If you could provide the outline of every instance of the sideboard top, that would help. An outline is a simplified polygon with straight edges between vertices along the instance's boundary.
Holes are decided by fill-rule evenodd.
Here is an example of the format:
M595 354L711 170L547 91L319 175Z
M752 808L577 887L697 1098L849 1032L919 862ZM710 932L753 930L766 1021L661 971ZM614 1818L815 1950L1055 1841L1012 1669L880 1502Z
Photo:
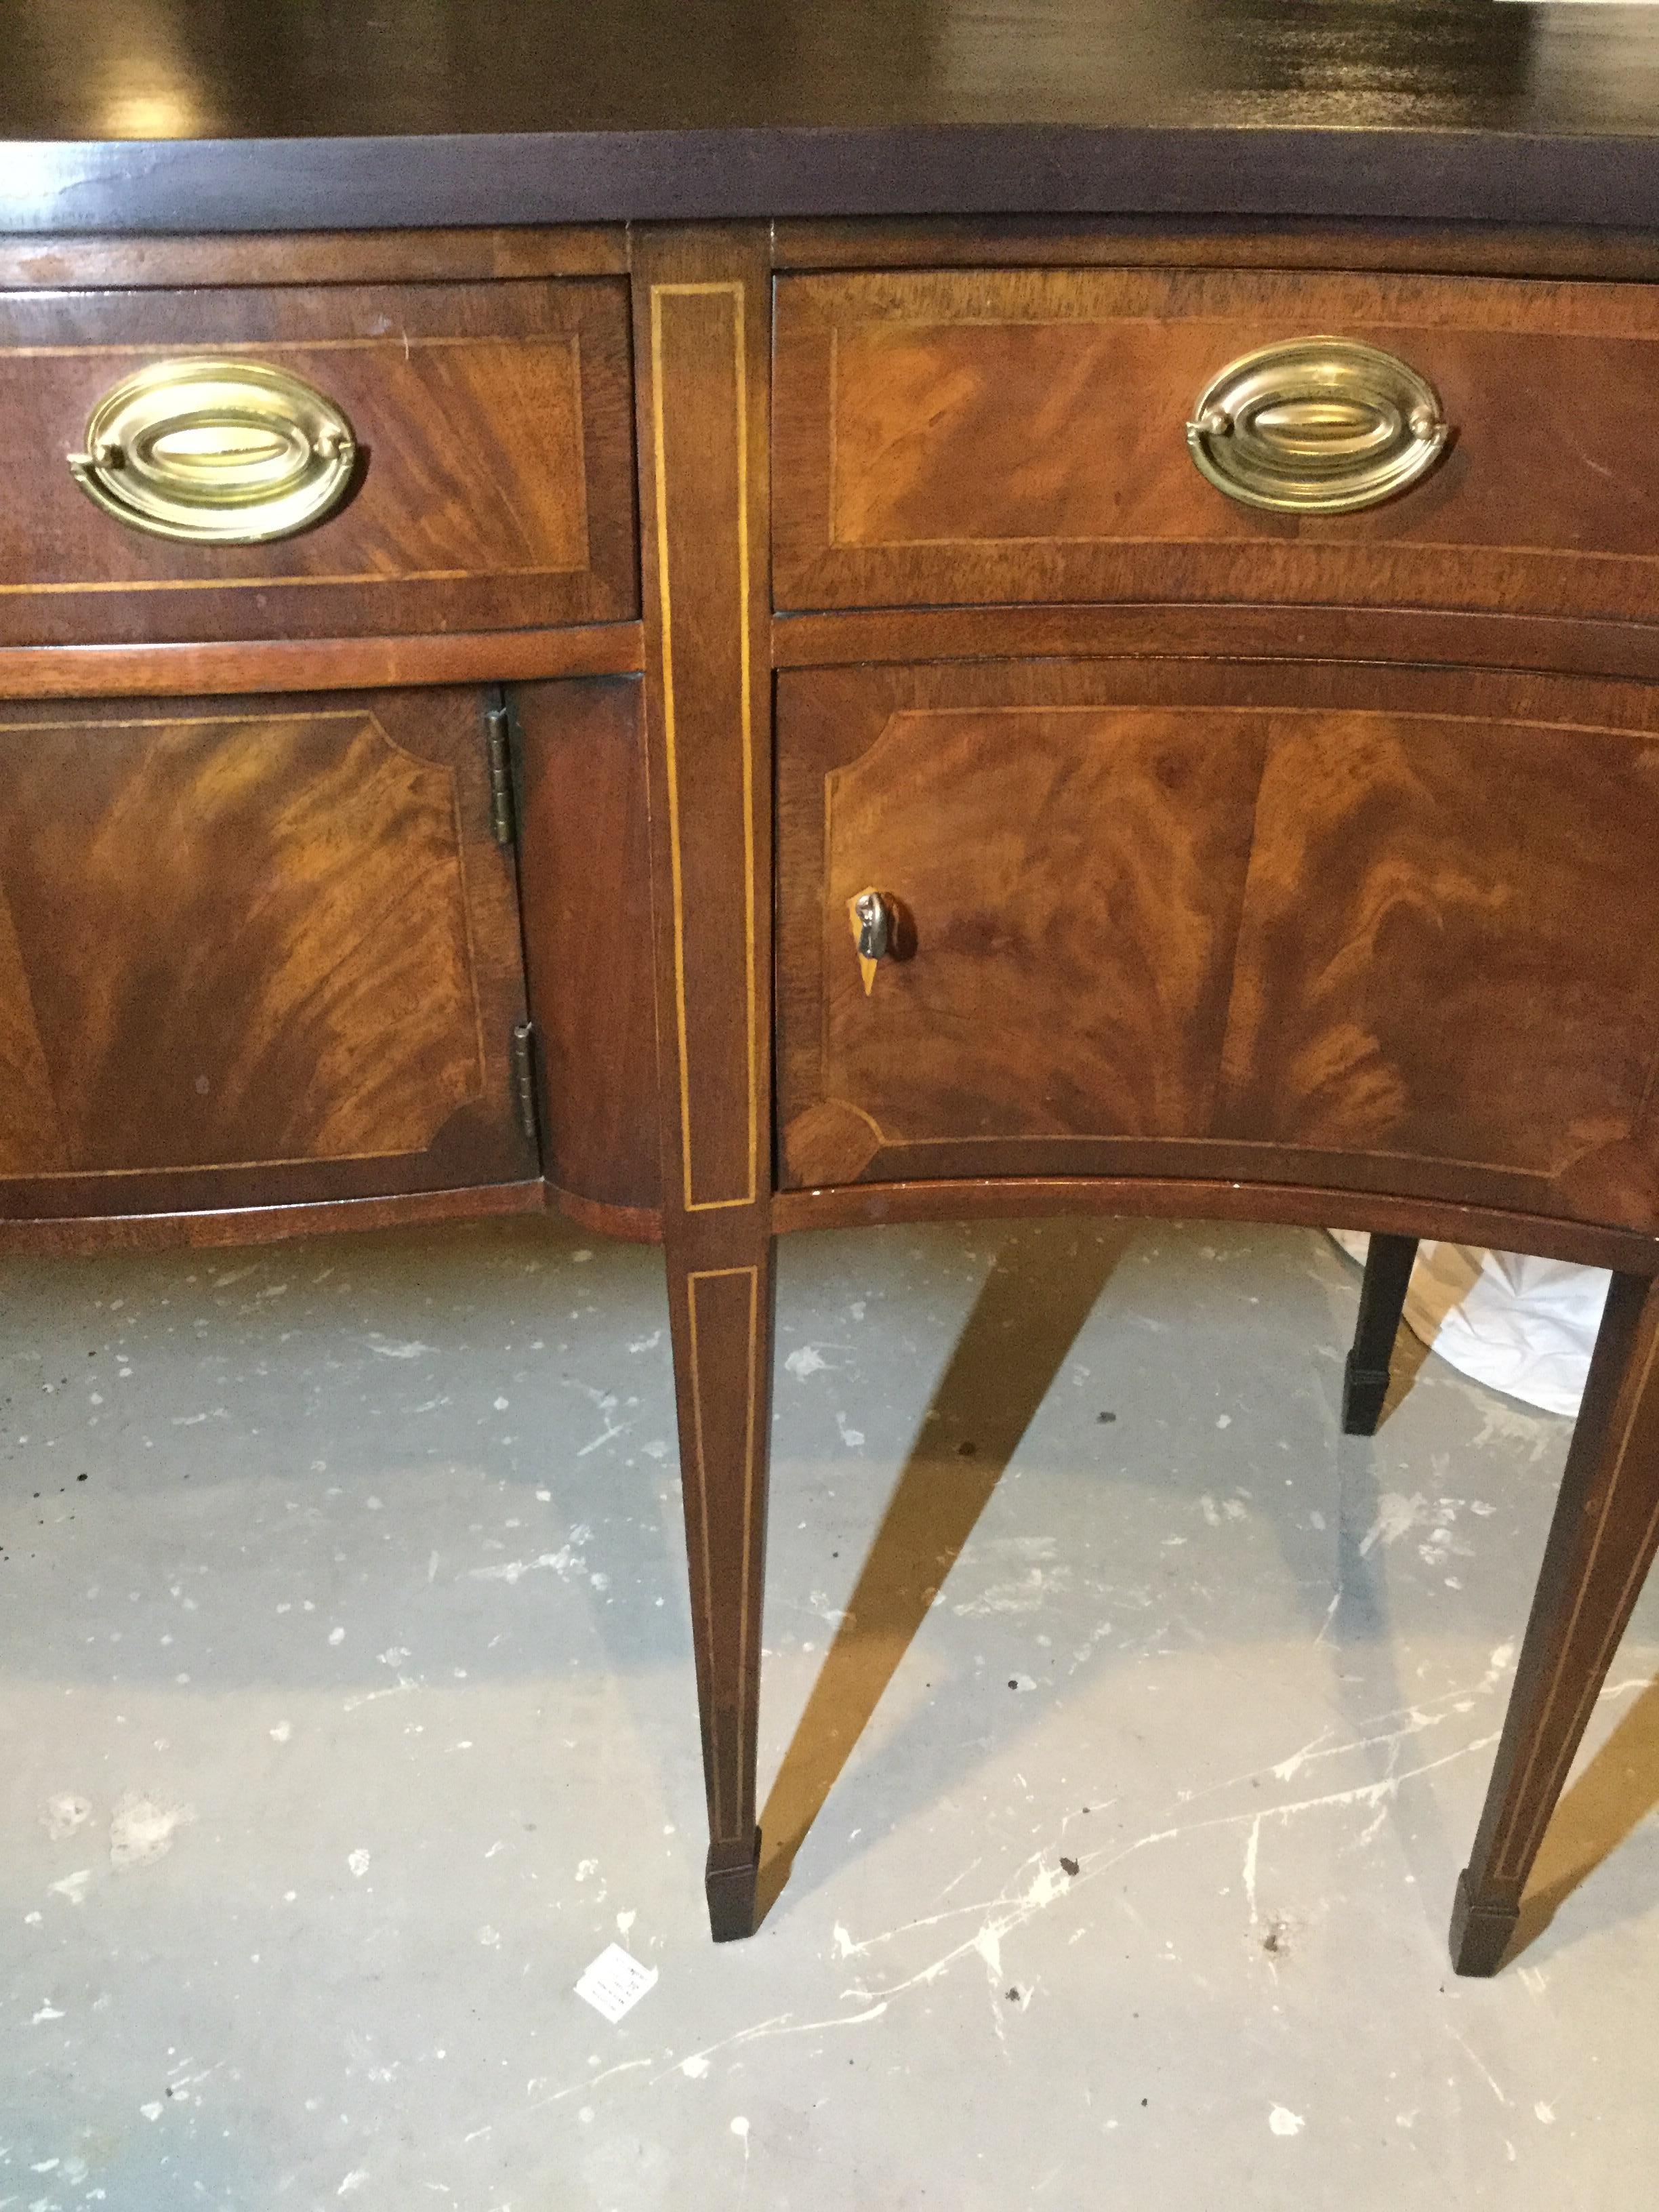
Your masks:
M1210 215L1659 225L1659 6L1655 0L5 0L0 6L0 232L191 231L808 216L986 214Z

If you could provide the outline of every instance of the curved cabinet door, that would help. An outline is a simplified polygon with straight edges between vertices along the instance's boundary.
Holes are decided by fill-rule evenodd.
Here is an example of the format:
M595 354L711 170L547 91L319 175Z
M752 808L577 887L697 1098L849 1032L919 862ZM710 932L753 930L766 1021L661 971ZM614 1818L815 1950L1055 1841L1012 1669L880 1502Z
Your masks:
M780 678L780 1117L784 1184L1002 1175L1140 1174L1305 1185L1445 1200L1650 1231L1659 1226L1659 708L1641 685L1397 668L1143 661L804 671ZM877 959L860 958L852 902L872 892L884 900L890 942Z
M0 708L0 1219L185 1211L392 1194L517 1180L539 1172L514 1103L513 1031L525 1008L512 863L491 835L488 751L477 693L457 690Z

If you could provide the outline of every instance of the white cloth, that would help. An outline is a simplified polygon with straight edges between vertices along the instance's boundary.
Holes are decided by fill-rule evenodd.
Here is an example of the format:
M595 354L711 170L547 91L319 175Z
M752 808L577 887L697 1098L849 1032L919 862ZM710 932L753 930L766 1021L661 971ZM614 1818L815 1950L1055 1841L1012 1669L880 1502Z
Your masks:
M1607 1271L1548 1260L1425 1241L1420 1245L1405 1306L1405 1321L1417 1336L1465 1375L1544 1410L1571 1415L1577 1414L1609 1281ZM1332 1231L1333 1237L1349 1255L1363 1262L1370 1240L1364 1234Z

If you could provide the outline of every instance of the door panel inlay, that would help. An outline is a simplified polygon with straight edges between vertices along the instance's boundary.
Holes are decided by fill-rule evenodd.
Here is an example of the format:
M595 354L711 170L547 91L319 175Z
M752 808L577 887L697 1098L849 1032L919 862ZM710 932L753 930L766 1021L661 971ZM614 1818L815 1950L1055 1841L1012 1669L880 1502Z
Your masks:
M222 709L14 711L0 726L0 1066L12 1079L0 1103L0 1173L34 1182L118 1179L115 1210L153 1203L132 1185L201 1172L305 1170L327 1176L380 1165L380 1185L432 1182L446 1130L498 1118L494 1089L502 993L520 991L504 872L470 821L481 799L483 738L473 696L441 693ZM491 1153L526 1164L476 1132L467 1142L488 1180Z
M1148 1173L1289 1181L1509 1206L1643 1230L1659 1224L1659 729L1642 686L1307 665L1095 662L788 672L781 680L780 1098L786 1183L1004 1174ZM872 884L907 916L913 941L865 994L847 902Z

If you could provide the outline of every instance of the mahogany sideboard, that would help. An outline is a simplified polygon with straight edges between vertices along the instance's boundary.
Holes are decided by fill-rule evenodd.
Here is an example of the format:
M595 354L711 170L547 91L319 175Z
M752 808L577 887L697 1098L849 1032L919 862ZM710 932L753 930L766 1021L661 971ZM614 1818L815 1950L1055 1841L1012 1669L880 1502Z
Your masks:
M88 67L66 5L21 10L0 117L0 1253L217 1243L546 1207L665 1251L718 1938L754 1924L756 1745L775 1237L823 1225L1065 1211L1346 1225L1374 1232L1344 1419L1375 1426L1413 1239L1452 1237L1610 1267L1614 1279L1451 1942L1460 1972L1495 1972L1534 1856L1659 1535L1659 39L1638 10L1493 9L1470 0L1318 9L1011 0L992 22L966 0L562 10L481 0L264 11L234 0L194 39L177 10L121 0Z

